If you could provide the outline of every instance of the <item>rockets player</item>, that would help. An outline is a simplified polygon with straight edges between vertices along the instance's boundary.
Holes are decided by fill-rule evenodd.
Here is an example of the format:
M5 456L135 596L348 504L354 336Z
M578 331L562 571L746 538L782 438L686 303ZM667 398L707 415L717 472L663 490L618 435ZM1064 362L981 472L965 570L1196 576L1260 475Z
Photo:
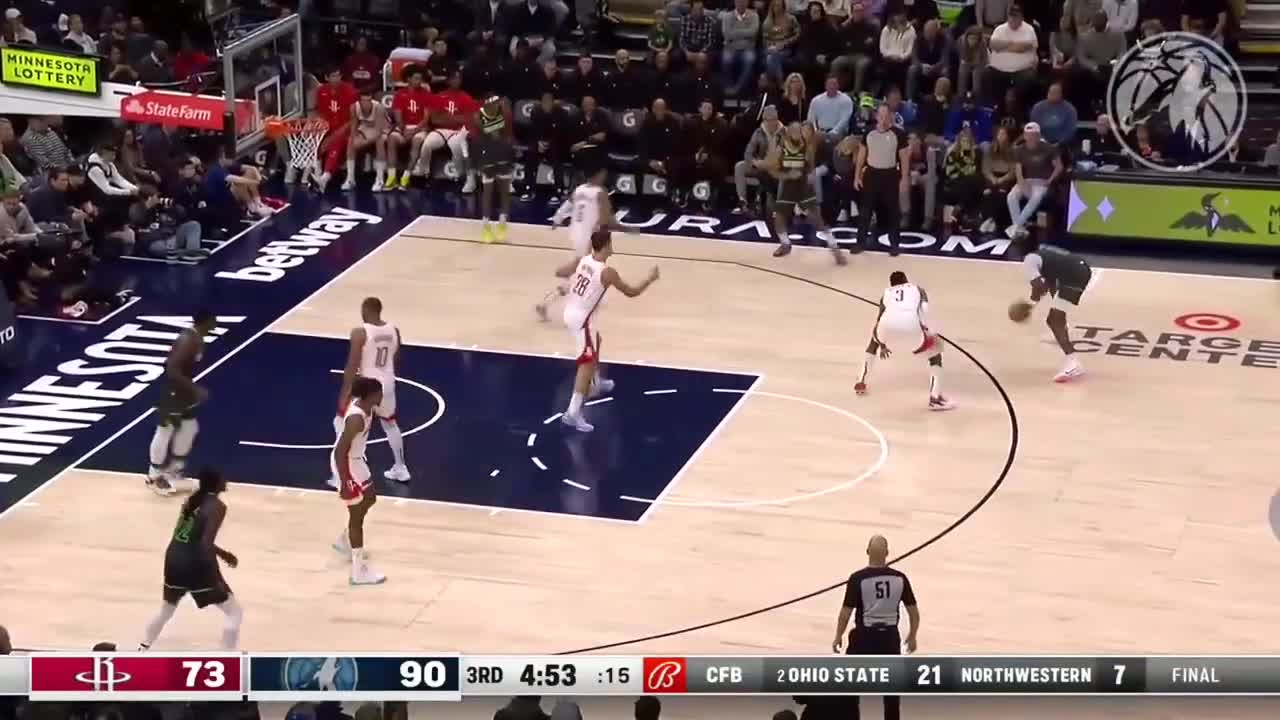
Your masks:
M597 375L600 358L601 336L594 329L592 319L608 288L615 287L626 297L633 298L641 294L659 278L659 270L655 265L642 283L633 286L623 281L615 269L608 267L607 262L612 253L611 234L607 227L595 231L591 238L592 253L580 259L570 285L568 299L563 313L564 323L575 341L576 373L573 393L567 409L560 419L563 423L581 432L591 432L595 428L583 418L582 411L587 396L611 392L614 382L602 379Z
M486 99L485 103L475 115L472 130L467 133L471 143L470 154L473 163L478 169L482 184L480 204L483 222L483 240L491 243L495 238L490 222L493 211L493 196L495 185L500 196L498 223L496 239L505 241L508 215L511 207L511 185L513 176L515 155L512 118L510 108L501 98L495 95Z
M431 128L424 143L422 162L429 169L431 152L448 145L460 178L465 178L464 193L474 192L476 179L470 174L468 166L467 125L473 115L480 110L480 103L461 88L461 72L455 69L449 73L447 89L432 95L428 104L428 116Z
M593 233L602 228L616 229L617 224L615 220L610 196L605 185L608 172L604 167L590 168L586 182L578 186L563 203L551 220L554 225L559 225L567 219L569 223L569 234L574 254L572 260L558 268L554 274L559 278L567 278L575 272L580 260L591 253L591 241ZM544 321L548 319L548 308L550 304L567 293L567 284L561 282L545 296L535 309L539 317Z
M411 479L405 460L403 437L396 420L395 369L399 362L401 340L398 329L381 318L382 304L377 297L368 297L361 304L362 324L351 331L349 355L343 372L342 387L340 391L336 421L344 416L351 399L354 383L360 377L372 378L378 381L382 389L380 404L373 411L379 419L393 454L394 464L383 476L404 483ZM330 478L330 486L338 487L336 474Z
M877 356L886 360L891 354L891 347L910 349L914 355L927 355L930 368L929 410L942 411L953 409L954 405L942 394L942 349L937 335L929 330L927 319L928 297L924 289L910 283L905 273L896 270L890 276L890 286L883 294L875 327L867 349L863 368L855 387L855 392L861 396L867 392L867 379Z
M356 160L360 153L367 151L371 146L374 150L375 156L374 164L376 174L372 190L379 193L384 189L387 166L386 153L387 136L391 128L386 107L380 102L375 102L370 89L366 87L360 91L358 102L351 107L351 124L352 130L348 146L346 164L347 176L341 188L345 191L355 190L356 184Z
M407 75L407 86L396 91L393 100L393 129L388 138L388 172L386 188L391 189L396 186L402 189L408 188L411 181L411 176L425 174L419 164L422 154L422 148L428 132L427 120L427 108L431 94L430 90L424 84L423 70L418 66L410 66ZM402 175L396 178L396 168L401 148L406 144L410 145L408 160Z
M333 549L345 554L349 552L351 560L350 581L352 585L381 584L386 577L370 567L364 543L363 524L369 510L376 501L376 494L364 453L373 414L382 401L382 384L374 378L357 377L351 387L351 401L345 410L338 439L331 455L331 468L340 481L339 495L348 507L348 524Z
M339 163L346 155L350 137L351 109L358 101L359 93L353 85L343 80L341 69L335 67L327 70L325 76L327 82L316 89L314 107L317 114L327 122L329 130L320 147L312 173L322 194L332 175L337 169Z

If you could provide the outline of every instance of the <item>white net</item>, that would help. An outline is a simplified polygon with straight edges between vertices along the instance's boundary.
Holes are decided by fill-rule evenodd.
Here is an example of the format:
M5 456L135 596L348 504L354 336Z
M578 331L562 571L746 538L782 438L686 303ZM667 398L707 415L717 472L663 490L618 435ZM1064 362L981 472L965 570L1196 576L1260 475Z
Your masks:
M328 129L327 123L323 119L314 118L303 121L295 121L286 123L283 133L288 142L289 154L289 166L299 169L311 168L316 161L319 148Z

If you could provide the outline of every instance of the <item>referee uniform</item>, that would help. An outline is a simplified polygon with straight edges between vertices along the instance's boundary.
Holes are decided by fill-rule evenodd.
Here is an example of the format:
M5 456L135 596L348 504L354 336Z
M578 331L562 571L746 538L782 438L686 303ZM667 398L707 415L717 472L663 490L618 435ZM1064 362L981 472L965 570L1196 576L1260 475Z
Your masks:
M838 631L843 631L852 613L853 629L849 632L846 655L898 655L902 653L902 639L899 632L900 606L905 606L911 616L912 624L909 650L914 649L914 636L918 620L915 596L909 579L901 571L887 566L888 542L881 536L874 536L868 548L870 565L851 574L847 582ZM900 697L886 695L883 699L885 720L900 720ZM851 717L856 720L859 716L856 709Z
M903 169L900 165L900 152L906 145L906 138L901 130L889 124L887 128L881 123L866 133L864 142L865 166L862 172L862 186L859 207L861 222L859 248L869 247L871 241L872 217L876 216L878 229L888 234L891 254L897 255L900 242L899 230L901 211L899 189L902 178ZM887 108L881 108L880 113L887 113Z

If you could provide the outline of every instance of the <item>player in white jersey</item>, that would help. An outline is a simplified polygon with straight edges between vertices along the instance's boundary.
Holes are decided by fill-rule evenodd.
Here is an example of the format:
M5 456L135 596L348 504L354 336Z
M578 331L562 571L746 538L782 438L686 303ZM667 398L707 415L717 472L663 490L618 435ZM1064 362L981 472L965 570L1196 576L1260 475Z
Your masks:
M579 261L592 253L591 243L593 234L601 228L615 228L616 224L610 197L606 186L607 168L594 168L588 177L588 181L578 186L564 202L552 219L553 225L559 225L568 220L570 237L574 254L572 260L557 268L554 274L559 278L567 278L575 272ZM548 318L548 308L558 298L566 295L567 285L561 282L542 299L535 308L538 315L545 322Z
M381 402L373 412L379 419L393 454L394 464L383 476L404 483L412 478L405 461L403 436L397 422L396 382L395 369L399 363L401 340L398 329L381 318L382 304L377 297L368 297L361 304L362 324L350 332L350 347L338 403L338 418L344 414L350 401L352 387L357 377L367 377L378 381L382 389ZM330 486L337 487L337 477L330 478Z
M908 349L914 354L928 356L930 369L929 409L938 411L951 410L954 406L942 393L942 348L937 335L930 330L927 316L928 296L924 289L909 282L905 273L897 270L890 275L890 287L884 292L860 377L855 386L855 392L861 396L867 392L867 379L877 356L883 359L890 357L893 348Z
M638 296L659 278L658 267L653 267L645 281L633 287L621 279L617 271L607 265L608 258L612 255L611 234L606 227L595 231L592 237L592 253L580 259L572 279L563 316L565 325L574 339L577 368L573 393L567 409L561 418L562 422L582 432L590 432L595 428L582 417L583 405L588 394L608 393L614 384L600 378L598 372L600 357L601 337L591 322L608 288L615 287L628 298Z
M373 378L357 377L351 387L351 400L342 419L341 432L330 457L332 470L340 479L339 495L348 507L348 523L333 549L345 554L349 553L351 561L350 580L351 585L379 584L385 581L385 576L370 567L364 543L363 524L369 510L376 501L376 494L365 455L365 449L373 414L382 399L382 384Z
M366 151L370 146L374 147L376 178L373 187L373 192L382 192L385 187L387 163L387 142L391 124L386 107L380 102L375 101L370 90L366 87L360 91L359 99L352 107L351 133L348 146L346 167L347 175L342 187L344 191L354 190L356 186L355 174L356 160L360 153Z

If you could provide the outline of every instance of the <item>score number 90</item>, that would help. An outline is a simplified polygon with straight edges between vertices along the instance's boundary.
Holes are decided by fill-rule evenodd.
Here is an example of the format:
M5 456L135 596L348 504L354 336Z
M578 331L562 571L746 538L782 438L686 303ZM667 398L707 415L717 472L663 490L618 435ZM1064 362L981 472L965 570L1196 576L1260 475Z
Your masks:
M446 685L448 675L445 663L437 660L421 661L408 660L400 663L400 681L403 688L410 689L422 688L439 689Z

